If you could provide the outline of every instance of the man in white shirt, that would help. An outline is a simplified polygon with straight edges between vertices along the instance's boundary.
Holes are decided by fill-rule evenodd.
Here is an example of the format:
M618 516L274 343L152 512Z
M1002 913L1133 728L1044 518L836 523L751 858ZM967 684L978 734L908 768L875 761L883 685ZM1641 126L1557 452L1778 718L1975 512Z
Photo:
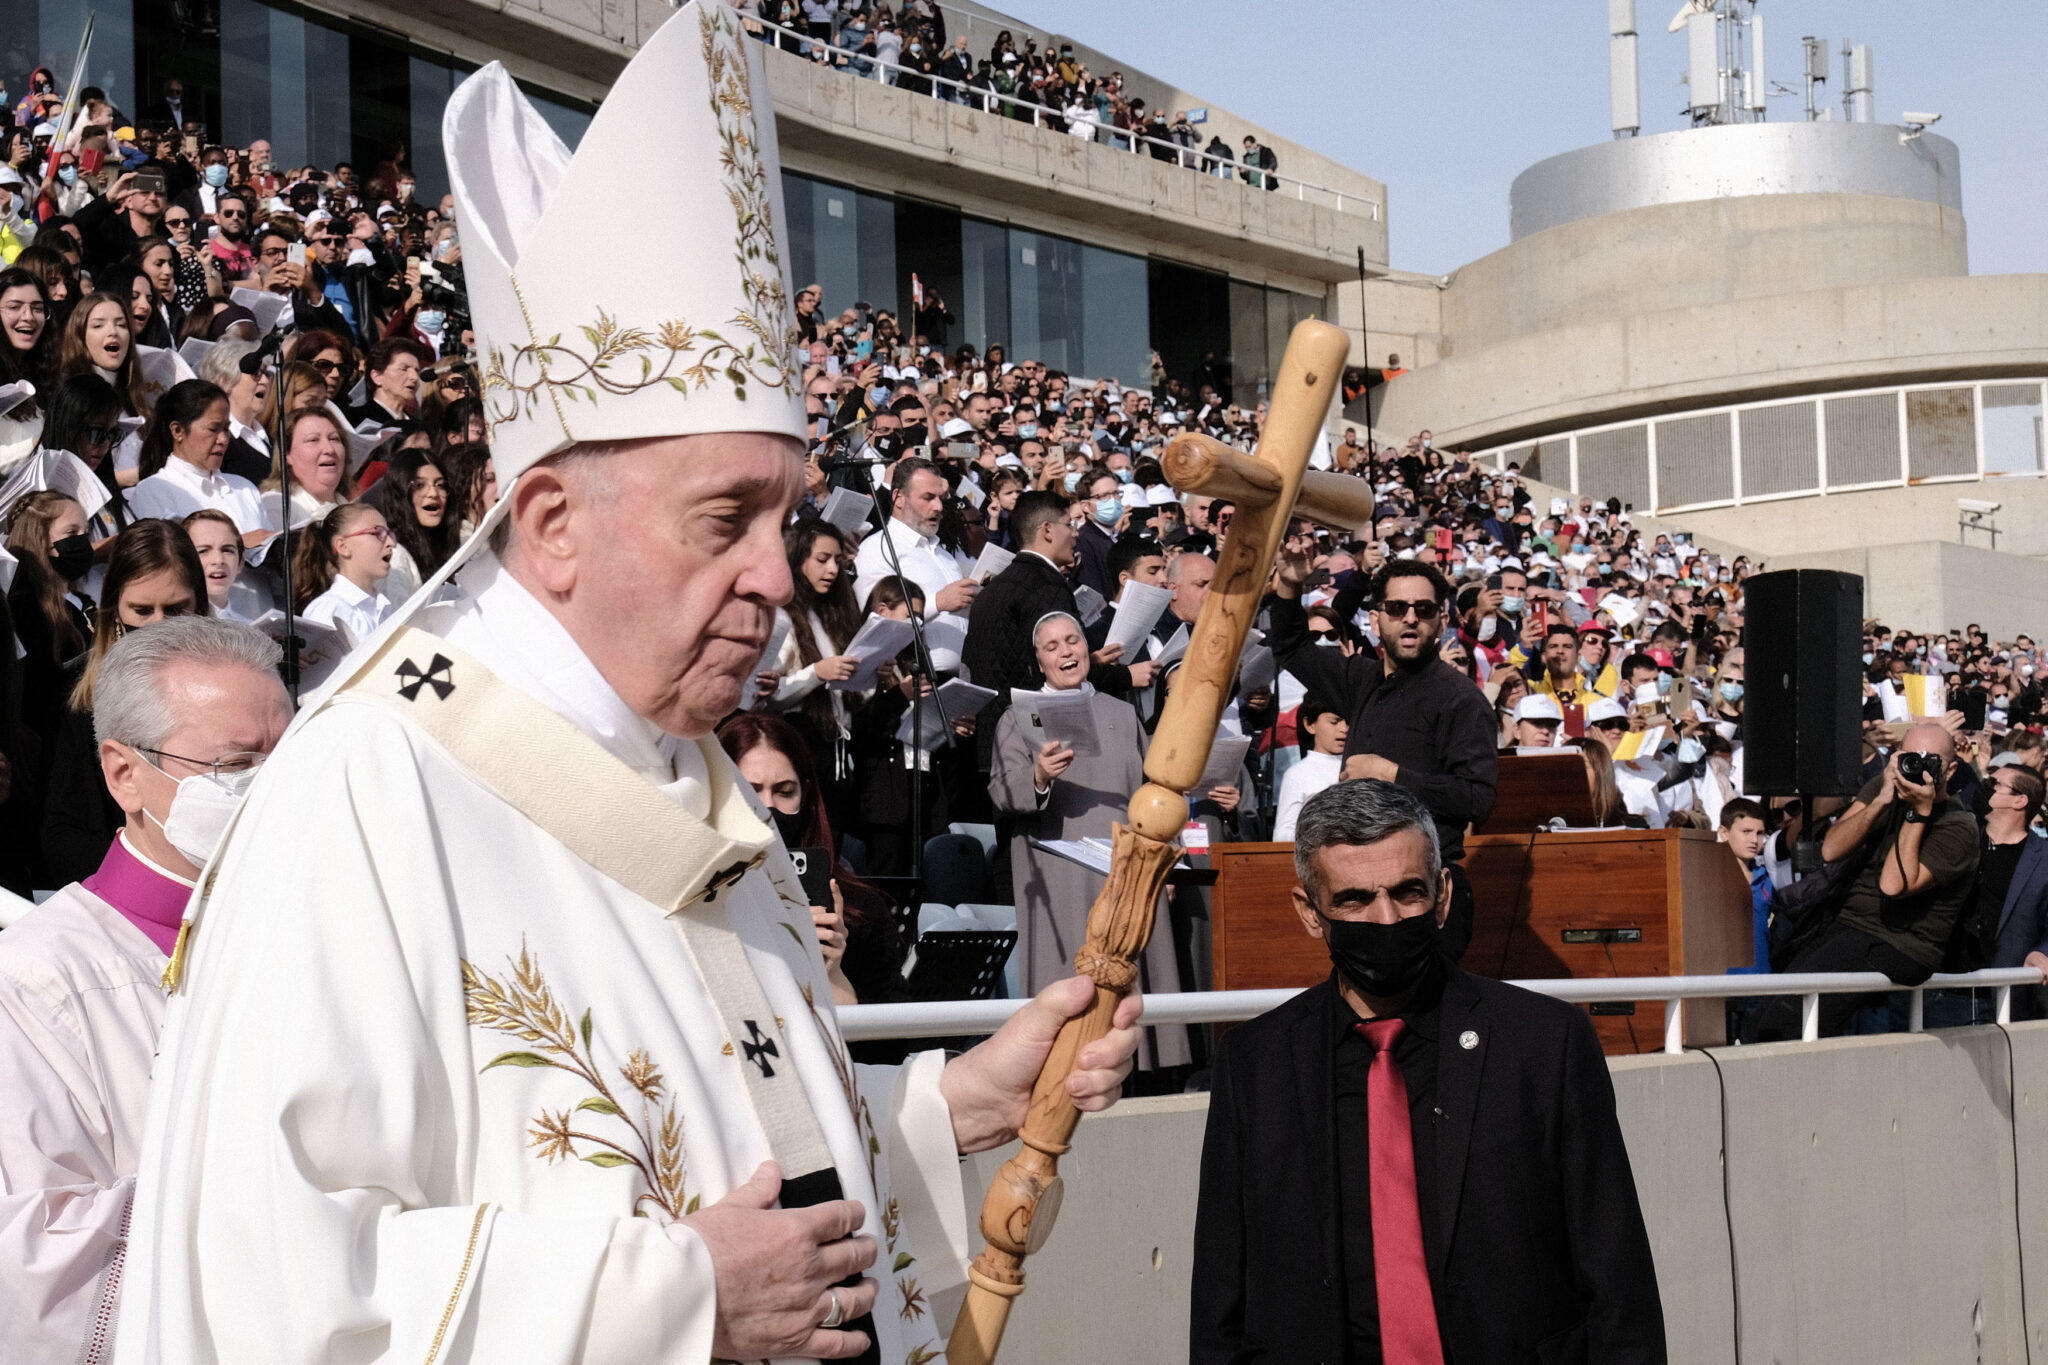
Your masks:
M924 590L927 618L947 612L966 612L982 585L968 578L973 561L939 544L937 532L947 490L947 480L930 461L908 457L897 464L891 478L893 515L880 532L865 539L856 556L855 598L864 604L877 583L897 572L882 544L885 536L904 575Z
M107 788L127 818L97 873L58 892L0 935L0 1161L0 1335L11 1361L97 1361L107 1358L125 1254L127 1222L164 1002L159 982L195 880L255 763L274 746L290 719L290 705L277 676L278 646L250 628L190 615L127 635L109 650L96 685L94 723Z

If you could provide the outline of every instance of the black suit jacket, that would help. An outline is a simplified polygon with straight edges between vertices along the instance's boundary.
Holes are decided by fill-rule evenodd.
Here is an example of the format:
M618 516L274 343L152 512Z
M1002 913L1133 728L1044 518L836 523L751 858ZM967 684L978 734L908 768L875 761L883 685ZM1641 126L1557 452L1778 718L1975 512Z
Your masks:
M1468 1365L1514 1362L1664 1362L1665 1336L1653 1261L1616 1115L1610 1076L1588 1017L1576 1007L1451 968L1443 991L1437 1081L1436 1188L1420 1191L1430 1277L1447 1361ZM1215 1059L1194 1244L1190 1360L1196 1365L1248 1362L1344 1362L1347 1327L1339 1233L1333 1043L1328 1021L1334 984L1327 981L1225 1036Z
M2001 909L1992 967L2015 967L2023 965L2028 954L2037 949L2048 953L2048 840L2027 837Z
M977 685L994 689L998 695L977 718L976 731L980 771L988 771L997 720L1010 705L1010 688L1036 689L1043 685L1032 639L1033 626L1048 612L1065 612L1079 617L1073 593L1065 577L1051 562L1035 554L1019 553L1009 566L987 582L970 606L968 630L961 657L966 678ZM1129 670L1117 665L1093 665L1089 679L1100 689L1121 693L1129 689Z
M259 485L270 476L272 464L269 454L260 450L239 435L233 435L221 465L221 471L239 476Z

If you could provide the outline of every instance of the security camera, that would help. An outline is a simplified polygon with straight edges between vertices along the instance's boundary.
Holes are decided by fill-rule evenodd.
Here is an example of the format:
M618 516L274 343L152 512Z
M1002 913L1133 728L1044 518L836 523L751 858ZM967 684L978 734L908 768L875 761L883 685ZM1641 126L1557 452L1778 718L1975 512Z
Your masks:
M1943 116L1939 113L1905 111L1902 115L1902 120L1906 125L1917 128L1925 128L1941 121Z
M1975 499L1959 498L1958 503L1959 509L1967 513L1984 514L1995 513L2001 509L2002 503Z

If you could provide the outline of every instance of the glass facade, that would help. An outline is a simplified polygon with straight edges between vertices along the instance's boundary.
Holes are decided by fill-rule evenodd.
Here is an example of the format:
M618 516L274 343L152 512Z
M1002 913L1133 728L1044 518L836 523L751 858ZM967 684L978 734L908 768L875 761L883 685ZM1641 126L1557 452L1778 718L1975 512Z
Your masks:
M1030 357L1075 376L1149 385L1151 351L1157 350L1170 378L1212 378L1231 401L1250 404L1264 400L1292 325L1319 309L1320 300L1172 262L1114 251L1062 236L982 219L920 200L878 195L793 172L783 174L795 285L820 284L829 314L863 301L894 310L911 330L944 347L1002 345L1011 359ZM923 290L928 307L912 320L913 283Z
M203 124L205 139L240 147L267 137L279 166L353 164L365 178L385 163L410 161L421 199L431 203L448 189L439 135L442 112L455 85L474 67L441 54L410 47L391 35L260 0L0 0L0 71L10 102L20 102L35 66L52 68L61 89L73 67L86 11L97 13L86 73L126 117L160 126L170 121L165 82L175 78L184 86L183 117ZM538 111L573 148L590 121L591 108L529 87Z

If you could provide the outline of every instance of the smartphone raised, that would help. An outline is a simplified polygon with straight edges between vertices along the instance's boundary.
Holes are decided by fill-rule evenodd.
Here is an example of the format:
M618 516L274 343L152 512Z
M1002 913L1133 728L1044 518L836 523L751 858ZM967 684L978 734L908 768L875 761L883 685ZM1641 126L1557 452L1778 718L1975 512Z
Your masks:
M830 909L833 905L830 886L832 866L831 850L823 848L798 848L790 851L791 860L810 904Z
M302 242L290 244L287 249L287 262L294 266L304 266L307 259L307 246Z

